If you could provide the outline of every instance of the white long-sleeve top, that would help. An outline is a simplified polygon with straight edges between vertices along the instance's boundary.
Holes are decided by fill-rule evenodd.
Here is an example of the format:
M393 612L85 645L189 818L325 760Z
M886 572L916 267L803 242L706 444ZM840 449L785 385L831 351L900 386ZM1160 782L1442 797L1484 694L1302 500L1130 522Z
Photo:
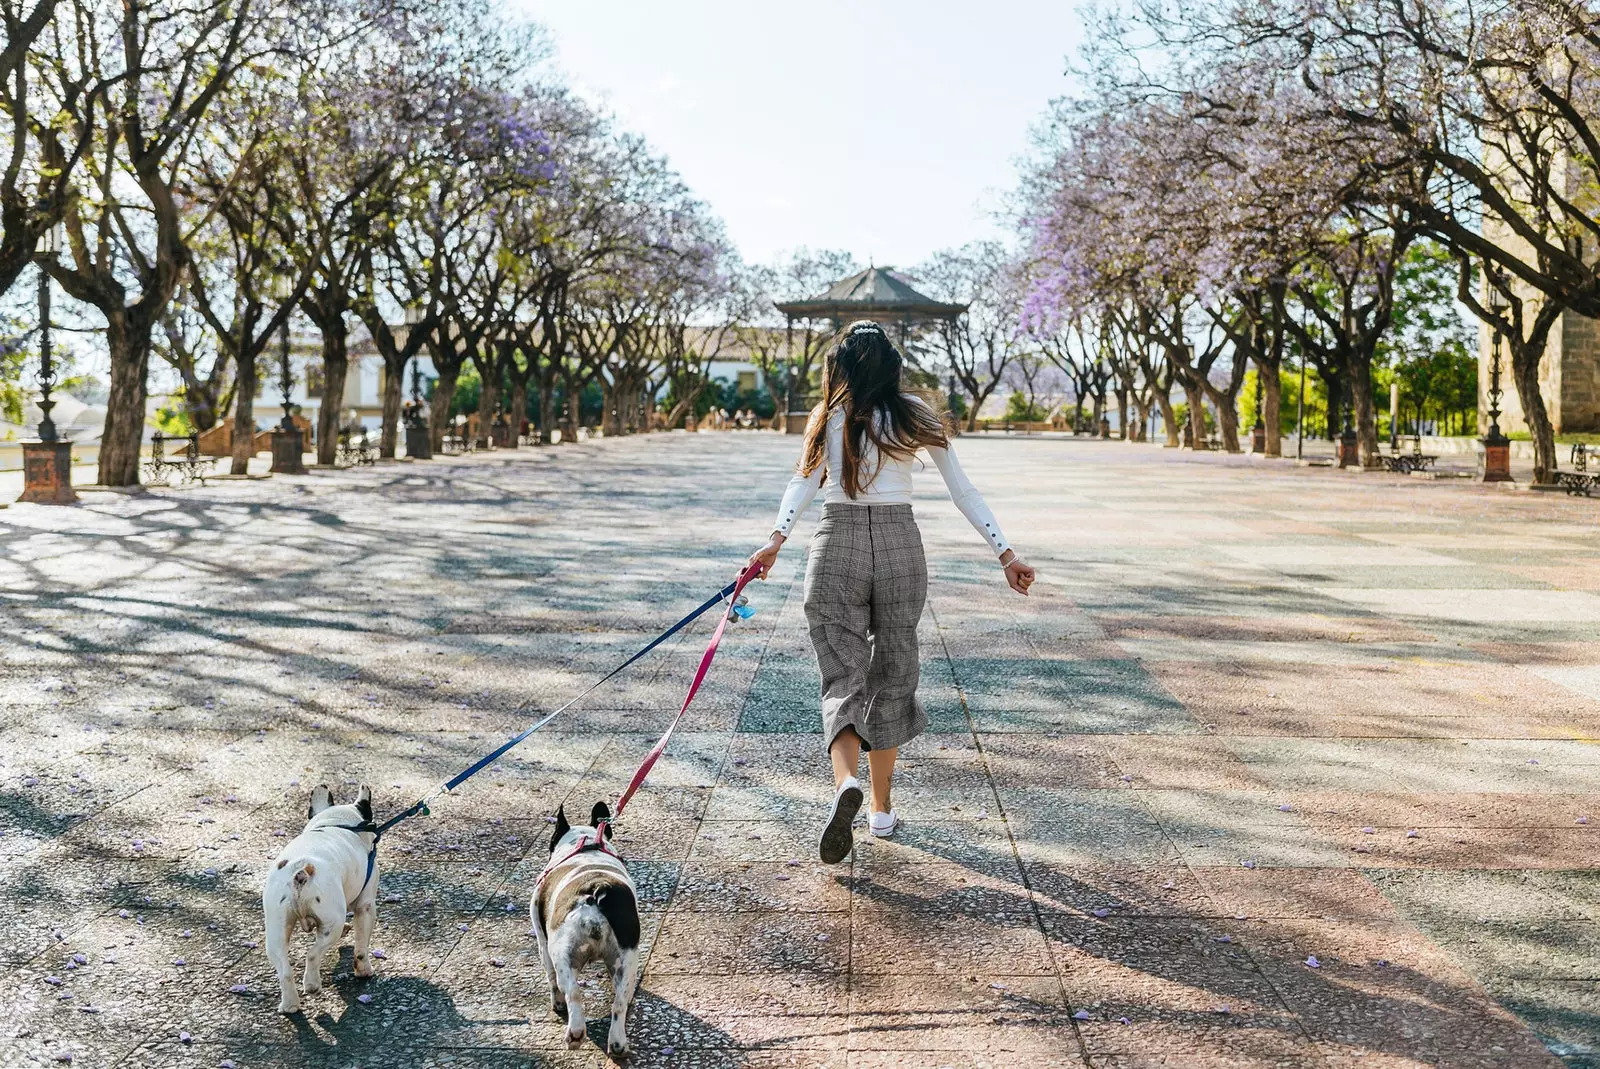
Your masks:
M842 469L845 416L840 408L828 414L825 462L808 475L796 475L790 480L780 505L775 529L786 538L826 480L824 503L863 506L911 503L914 458L882 457L870 441L864 442L860 460L861 488L856 497L851 498L833 473ZM954 453L945 447L930 447L926 450L941 474L955 505L999 556L1010 547L977 488L966 477Z

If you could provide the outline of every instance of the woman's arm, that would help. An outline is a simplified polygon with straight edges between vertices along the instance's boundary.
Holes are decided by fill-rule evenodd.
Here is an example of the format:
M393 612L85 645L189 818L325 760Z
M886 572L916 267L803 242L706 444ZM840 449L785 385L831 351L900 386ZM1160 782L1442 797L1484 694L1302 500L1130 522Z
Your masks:
M820 464L808 475L797 474L789 481L779 507L774 531L786 538L791 534L795 524L814 498L822 483L824 476L824 466Z
M759 578L765 579L782 546L792 532L794 525L812 501L821 485L824 477L824 467L820 465L809 475L796 474L789 482L780 505L773 531L767 543L750 558L750 563L760 564Z
M997 556L1004 554L1010 547L1003 535L994 516L987 506L978 490L966 476L955 454L946 447L930 447L928 451L942 476L954 503L958 509L987 541Z
M929 451L943 478L957 508L990 545L1004 567L1008 586L1025 596L1036 577L1035 571L1018 557L1007 542L995 518L977 489L966 476L953 451L945 447L930 447Z

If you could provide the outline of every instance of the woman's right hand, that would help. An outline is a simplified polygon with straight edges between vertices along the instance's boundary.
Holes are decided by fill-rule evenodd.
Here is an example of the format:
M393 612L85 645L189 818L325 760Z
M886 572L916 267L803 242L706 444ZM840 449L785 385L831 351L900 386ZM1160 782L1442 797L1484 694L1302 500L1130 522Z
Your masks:
M765 580L771 567L775 562L779 552L786 539L781 533L774 531L766 544L749 558L749 564L759 565L758 578Z

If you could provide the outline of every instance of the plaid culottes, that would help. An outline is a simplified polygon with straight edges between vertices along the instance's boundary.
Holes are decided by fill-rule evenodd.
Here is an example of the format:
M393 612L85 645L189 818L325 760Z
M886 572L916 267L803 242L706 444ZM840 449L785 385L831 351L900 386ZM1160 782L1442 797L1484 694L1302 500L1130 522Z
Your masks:
M916 695L920 671L917 632L927 593L927 571L922 541L909 504L870 505L828 504L811 541L805 587L804 608L821 675L824 739L828 747L846 726L854 729L867 749L891 749L907 743L927 729L927 716Z

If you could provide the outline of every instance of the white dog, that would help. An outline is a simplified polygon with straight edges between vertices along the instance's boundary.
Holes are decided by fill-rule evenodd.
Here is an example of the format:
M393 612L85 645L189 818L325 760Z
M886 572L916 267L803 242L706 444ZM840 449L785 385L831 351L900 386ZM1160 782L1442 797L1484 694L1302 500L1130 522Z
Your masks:
M640 926L636 890L623 860L612 847L609 834L598 830L611 814L603 802L593 808L590 826L570 826L563 809L559 809L550 845L551 857L539 879L531 903L532 920L541 962L551 986L552 1009L567 1022L566 1035L569 1047L575 1048L584 1040L585 1022L578 977L582 968L594 960L605 960L615 988L606 1050L615 1057L627 1054L626 1014L638 979Z
M354 973L362 978L374 974L369 947L375 922L378 881L376 854L377 827L373 823L370 786L361 785L355 804L334 806L330 789L324 784L312 790L306 829L285 848L270 871L263 896L266 954L276 973L281 992L280 1012L287 1014L300 1010L300 999L292 981L287 943L295 930L303 928L317 937L304 965L303 992L309 996L321 990L321 962L344 933L347 912L354 914Z

